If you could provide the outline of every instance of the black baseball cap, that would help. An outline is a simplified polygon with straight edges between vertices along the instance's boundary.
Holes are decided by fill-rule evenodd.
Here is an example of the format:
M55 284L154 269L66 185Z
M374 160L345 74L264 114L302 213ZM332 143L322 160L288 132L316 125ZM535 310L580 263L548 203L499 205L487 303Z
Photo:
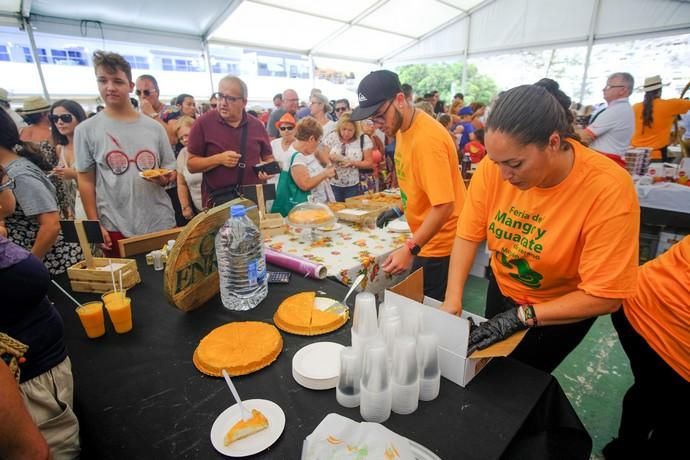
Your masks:
M386 70L380 70L369 73L360 83L358 87L358 96L359 106L354 109L350 117L354 121L362 120L371 117L378 109L381 105L402 91L401 84L396 73Z

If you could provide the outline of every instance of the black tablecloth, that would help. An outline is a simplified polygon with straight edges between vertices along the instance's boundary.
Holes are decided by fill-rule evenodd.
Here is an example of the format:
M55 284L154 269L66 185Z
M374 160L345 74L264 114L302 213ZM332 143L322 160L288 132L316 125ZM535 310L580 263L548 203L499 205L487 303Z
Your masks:
M256 308L247 312L232 312L223 308L218 296L197 311L185 313L167 304L162 291L162 272L154 272L139 256L138 265L143 282L132 289L134 329L129 333L118 336L107 319L106 336L93 340L87 339L70 302L54 286L48 294L64 318L67 348L72 361L75 384L75 409L80 420L84 459L196 459L221 458L210 443L210 429L216 417L235 402L223 379L204 376L192 365L192 354L200 339L217 326L232 321L255 320L270 322L279 303L288 295L305 290L320 290L334 298L343 298L347 288L331 280L315 281L293 275L289 285L269 285L269 296ZM440 397L431 402L421 402L415 414L404 416L393 414L384 426L427 447L443 459L546 458L589 458L591 440L555 379L551 376L509 359L495 359L464 389L442 378ZM299 459L303 441L328 413L335 412L357 421L362 421L358 409L346 409L337 404L334 390L316 391L305 389L292 380L291 359L301 347L318 340L350 344L350 322L335 333L317 337L304 337L283 333L284 347L277 361L262 371L233 379L241 396L246 399L260 398L275 401L287 415L285 431L275 444L255 458ZM96 294L75 294L80 301L96 299ZM67 287L66 276L56 280Z

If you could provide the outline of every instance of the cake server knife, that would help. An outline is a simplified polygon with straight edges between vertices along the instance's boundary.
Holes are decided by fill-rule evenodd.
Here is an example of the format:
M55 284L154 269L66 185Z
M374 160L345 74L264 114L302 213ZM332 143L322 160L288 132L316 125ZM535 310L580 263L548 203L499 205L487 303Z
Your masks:
M250 412L246 409L230 377L224 368L222 369L222 373L226 382L236 401L240 408L243 421L244 420L250 420L251 416Z

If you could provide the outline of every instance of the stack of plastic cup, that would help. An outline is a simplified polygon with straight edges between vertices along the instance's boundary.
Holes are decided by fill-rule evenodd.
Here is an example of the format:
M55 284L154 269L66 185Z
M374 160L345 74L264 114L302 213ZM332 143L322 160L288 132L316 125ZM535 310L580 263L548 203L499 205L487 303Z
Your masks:
M390 315L381 319L379 327L380 334L386 346L386 353L388 362L392 363L395 341L399 337L403 334L403 328L402 319L398 316L391 316Z
M346 347L341 350L340 357L340 371L338 381L336 388L336 398L339 404L348 408L353 408L359 406L360 402L361 359L360 355L356 350L351 347Z
M390 317L401 317L399 306L385 302L380 304L378 317L379 323L379 329L383 320Z
M416 339L418 335L423 333L423 329L422 324L423 321L422 314L418 309L411 309L407 311L403 319L403 331L405 335L408 335Z
M423 401L429 401L434 399L438 396L440 388L440 379L441 375L438 354L438 338L432 334L420 334L417 339L420 384L419 399Z
M360 389L360 414L365 421L383 423L389 418L391 410L392 395L390 381L390 377L386 360L386 352L384 343L380 340L374 340L368 344L364 352L364 357Z
M373 294L366 292L358 293L355 300L355 308L351 333L352 335L352 346L361 353L363 352L369 342L375 339L378 334L378 330L376 306L376 300Z
M403 336L395 339L394 344L392 380L392 411L398 414L409 414L414 412L418 408L419 392L420 388L417 358L416 351L416 340L409 336Z

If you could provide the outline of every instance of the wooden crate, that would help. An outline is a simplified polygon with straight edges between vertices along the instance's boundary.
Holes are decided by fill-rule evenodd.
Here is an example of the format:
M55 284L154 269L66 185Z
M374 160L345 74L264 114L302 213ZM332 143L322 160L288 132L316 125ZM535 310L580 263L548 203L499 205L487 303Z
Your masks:
M72 290L76 292L103 293L113 290L113 284L112 279L114 274L116 286L120 289L119 280L122 271L122 282L124 289L129 289L141 281L138 271L136 261L132 259L106 258L92 258L94 268L87 268L87 261L82 261L68 268L67 272L70 282ZM100 267L107 266L112 259L112 263L124 264L124 266L117 270L111 276L111 272L106 270L99 270L95 267Z
M260 212L260 229L262 234L264 238L288 233L288 227L286 223L284 218L279 213L261 214Z
M365 223L371 221L375 221L378 216L384 209L369 209L351 208L340 210L335 212L336 217L340 220L349 222L358 223Z
M177 227L170 229L151 233L122 239L118 241L118 244L121 256L129 256L143 253L147 253L153 250L161 249L166 244L168 240L176 239L179 233L181 233L184 227Z

